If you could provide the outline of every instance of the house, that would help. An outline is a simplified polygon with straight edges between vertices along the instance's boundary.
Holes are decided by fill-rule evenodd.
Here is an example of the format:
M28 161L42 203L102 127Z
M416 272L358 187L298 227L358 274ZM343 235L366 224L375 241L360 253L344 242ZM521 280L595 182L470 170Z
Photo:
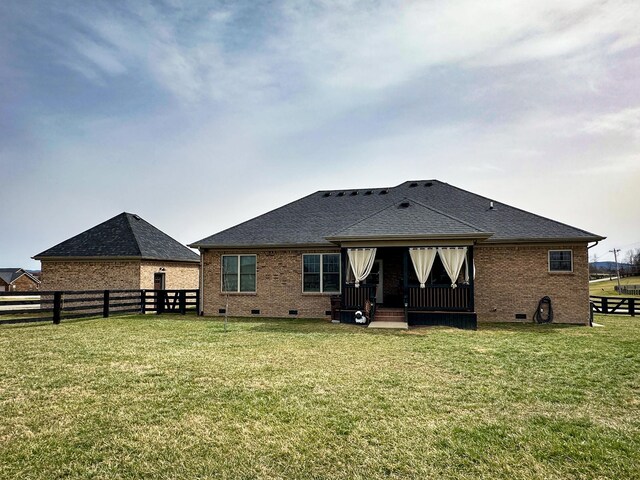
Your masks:
M319 191L272 211L189 245L200 250L203 265L201 294L203 315L222 315L228 309L231 315L287 317L327 317L333 314L343 322L353 322L356 309L379 318L405 317L410 325L450 325L474 328L477 321L531 321L543 296L551 297L555 322L585 324L589 322L588 269L588 244L604 237L527 212L436 180L406 181L395 187Z
M29 272L21 268L0 268L0 291L36 291L40 289L40 280L35 276Z
M41 261L42 267L41 279L43 290L160 289L197 289L199 284L199 256L194 252L147 222L136 214L122 213L33 257Z

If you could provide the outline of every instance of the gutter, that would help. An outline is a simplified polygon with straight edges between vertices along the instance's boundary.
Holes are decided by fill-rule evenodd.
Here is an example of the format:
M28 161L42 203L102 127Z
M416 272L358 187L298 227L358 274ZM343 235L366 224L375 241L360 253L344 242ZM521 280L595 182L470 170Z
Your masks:
M569 237L547 238L524 238L502 239L490 239L485 242L488 244L499 244L528 243L551 244L560 242L563 243L581 243L598 242L605 239L607 237L592 236L594 237Z
M204 278L203 269L204 264L203 259L204 256L201 250L200 255L199 282L199 286L200 292L198 309L199 307L199 313L198 311L199 316L203 316L204 295L204 291L203 278Z
M139 260L165 262L188 263L199 263L201 259L195 259L191 260L185 259L177 260L179 259L168 259L148 257L132 256L42 256L36 255L31 259L42 261L134 261Z
M205 249L214 249L218 250L227 249L266 249L307 248L325 248L335 246L328 242L327 242L325 243L302 243L298 244L294 243L268 244L195 244L187 245L191 248L196 248L200 250Z

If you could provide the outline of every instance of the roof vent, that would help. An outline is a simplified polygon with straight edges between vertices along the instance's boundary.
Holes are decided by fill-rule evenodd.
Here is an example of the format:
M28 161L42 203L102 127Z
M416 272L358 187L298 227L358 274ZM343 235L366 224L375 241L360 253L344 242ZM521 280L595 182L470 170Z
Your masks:
M388 190L386 189L384 189L380 191L379 194L380 195L384 195L388 194Z
M323 195L323 197L327 197L331 196L331 192L325 192Z
M418 183L414 182L410 184L409 187L412 188L417 187L418 185Z
M133 216L133 218L137 220L141 220L141 218L136 214L131 215Z
M491 201L490 202L489 210L494 210L494 203L495 202Z
M341 197L345 195L345 192L340 192L336 195L339 197Z
M367 190L364 194L364 195L368 195L367 196L372 194L374 192L371 190Z
M358 191L352 191L350 194L350 196L354 196L358 195Z
M409 207L410 207L410 202L405 201L405 202L400 203L398 206L399 209L405 209Z
M423 185L426 187L430 187L433 186L433 182L427 182Z

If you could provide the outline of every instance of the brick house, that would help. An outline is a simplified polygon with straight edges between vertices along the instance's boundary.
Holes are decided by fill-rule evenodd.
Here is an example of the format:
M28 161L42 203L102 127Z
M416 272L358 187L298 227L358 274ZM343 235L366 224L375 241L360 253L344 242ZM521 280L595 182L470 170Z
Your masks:
M2 268L0 271L0 291L24 291L28 292L33 291L38 291L40 288L40 280L32 274L21 268Z
M42 269L41 278L43 290L156 289L197 289L199 284L199 255L133 213L122 213L39 254L32 258L41 261Z
M527 212L436 180L407 181L393 188L380 188L320 191L189 245L201 251L202 265L201 311L205 315L222 315L228 302L228 314L240 316L301 317L334 317L343 322L352 322L358 309L380 319L399 314L410 325L450 325L474 328L477 321L531 321L542 297L550 296L555 322L585 324L589 322L588 276L588 246L604 237Z

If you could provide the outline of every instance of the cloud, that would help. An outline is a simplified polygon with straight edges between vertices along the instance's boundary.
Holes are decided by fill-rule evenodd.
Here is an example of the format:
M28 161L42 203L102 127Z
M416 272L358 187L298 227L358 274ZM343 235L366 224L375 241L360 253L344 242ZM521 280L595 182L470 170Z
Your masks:
M413 80L430 69L448 66L471 68L514 64L570 55L595 57L604 51L619 52L640 45L640 5L636 2L562 1L478 1L472 0L429 2L330 0L319 1L285 0L260 10L251 3L237 2L222 7L205 2L169 5L141 2L118 4L85 4L83 8L58 13L67 20L63 28L40 25L52 42L63 46L57 50L63 63L91 80L120 75L134 68L143 67L152 82L181 100L222 102L229 101L263 101L301 91L316 91L322 95L344 91L363 93L394 87Z
M634 137L640 141L640 107L626 108L616 112L600 115L585 122L584 132L601 135L609 133L625 134Z

